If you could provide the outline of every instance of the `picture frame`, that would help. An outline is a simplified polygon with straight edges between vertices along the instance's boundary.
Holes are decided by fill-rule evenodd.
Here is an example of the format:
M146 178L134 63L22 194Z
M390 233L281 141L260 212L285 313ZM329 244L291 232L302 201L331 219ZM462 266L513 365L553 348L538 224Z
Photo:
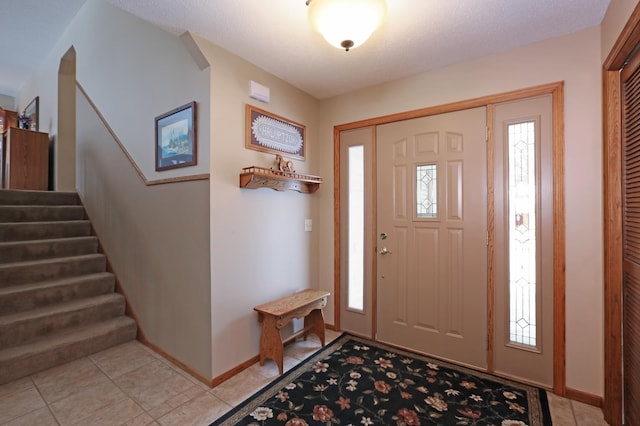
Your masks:
M36 96L26 107L23 112L24 115L29 118L29 130L39 131L39 96Z
M197 103L193 101L172 110L159 116L155 117L155 142L156 171L162 171L189 166L193 166L197 164Z
M246 104L246 111L245 148L269 153L280 154L287 157L296 159L305 160L306 145L306 126L248 104Z

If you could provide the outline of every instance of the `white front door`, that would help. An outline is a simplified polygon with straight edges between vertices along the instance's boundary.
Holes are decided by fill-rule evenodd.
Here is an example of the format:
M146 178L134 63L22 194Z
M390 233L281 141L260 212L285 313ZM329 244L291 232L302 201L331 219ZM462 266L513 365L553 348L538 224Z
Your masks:
M376 138L377 162L377 226L375 243L377 252L377 339L392 344L483 369L487 368L487 172L486 107L414 119L377 126Z

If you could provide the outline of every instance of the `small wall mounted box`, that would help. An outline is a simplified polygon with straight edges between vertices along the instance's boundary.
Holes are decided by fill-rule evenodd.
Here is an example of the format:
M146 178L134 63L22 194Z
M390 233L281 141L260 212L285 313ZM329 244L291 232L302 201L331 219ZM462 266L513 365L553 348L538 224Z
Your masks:
M251 80L249 83L249 93L250 97L258 100L262 102L269 103L270 101L270 90L269 88Z

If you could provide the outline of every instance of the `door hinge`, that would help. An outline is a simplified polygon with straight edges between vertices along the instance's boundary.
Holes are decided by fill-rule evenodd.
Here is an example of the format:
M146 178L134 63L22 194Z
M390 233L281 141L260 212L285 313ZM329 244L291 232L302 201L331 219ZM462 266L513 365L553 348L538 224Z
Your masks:
M488 131L489 131L488 127L485 127L485 142L488 142Z
M485 243L487 247L489 243L489 234L487 230L486 234L486 238Z

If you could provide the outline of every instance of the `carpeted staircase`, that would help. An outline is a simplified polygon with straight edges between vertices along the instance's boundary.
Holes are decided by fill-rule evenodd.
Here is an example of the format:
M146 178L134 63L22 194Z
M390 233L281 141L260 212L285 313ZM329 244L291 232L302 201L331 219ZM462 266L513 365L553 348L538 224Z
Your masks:
M137 330L135 321L125 315L125 299L114 291L115 277L106 271L106 258L97 252L98 244L97 238L90 235L91 227L76 193L0 190L0 384L73 360L135 338Z

